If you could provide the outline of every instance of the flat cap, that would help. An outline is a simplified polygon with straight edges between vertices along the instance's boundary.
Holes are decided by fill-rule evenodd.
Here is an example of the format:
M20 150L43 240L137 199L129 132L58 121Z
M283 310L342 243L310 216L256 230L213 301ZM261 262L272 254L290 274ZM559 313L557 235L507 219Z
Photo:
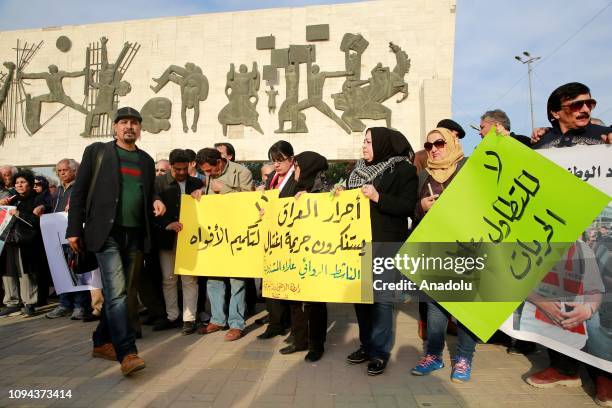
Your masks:
M127 118L132 118L136 119L140 122L142 122L142 118L139 112L135 109L131 107L123 107L119 109L118 110L113 123L117 123L119 120Z

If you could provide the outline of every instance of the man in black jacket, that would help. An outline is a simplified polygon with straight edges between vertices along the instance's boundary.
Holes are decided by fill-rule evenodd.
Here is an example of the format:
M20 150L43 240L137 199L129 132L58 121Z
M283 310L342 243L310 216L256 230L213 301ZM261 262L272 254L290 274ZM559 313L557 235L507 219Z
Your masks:
M598 125L591 123L591 114L597 103L591 96L590 90L586 85L575 82L563 85L555 90L550 96L547 102L547 114L552 127L544 130L544 134L534 143L533 148L537 149L555 147L570 147L578 144L593 145L604 143L612 144L612 128Z
M190 194L194 191L203 187L203 182L197 178L189 176L189 168L190 158L184 149L174 149L169 156L171 171L163 175L157 176L155 180L155 190L167 209L166 213L156 221L158 232L159 257L163 276L163 289L167 318L152 329L156 331L179 327L179 317L177 283L177 276L174 272L176 243L177 233L182 230L182 225L179 221L179 215L182 195ZM183 325L182 334L186 335L194 333L196 329L196 316L198 297L198 281L196 276L181 275L181 280L183 296Z
M586 85L576 82L571 82L563 85L554 90L549 97L547 103L547 115L552 127L533 145L533 149L555 148L564 148L579 145L612 144L612 128L591 124L591 114L596 105L596 101L592 98L590 90ZM582 383L579 373L580 362L569 356L552 349L548 349L550 363L549 367L533 374L525 379L528 384L538 388L550 388L558 385L580 387ZM591 302L584 302L568 310L557 310L556 303L548 301L544 301L534 305L549 315L553 315L562 322L573 320L579 323L591 319L599 306ZM600 405L609 407L612 403L612 374L589 365L588 372L594 380L596 388L596 402Z
M119 361L124 376L145 367L145 363L137 354L134 331L128 320L128 293L138 287L138 276L142 263L143 251L148 252L151 245L151 208L155 216L164 215L165 206L154 193L154 161L148 154L136 147L136 142L140 136L142 119L138 111L129 107L123 107L117 111L113 127L116 140L106 143L94 143L85 149L71 196L66 236L70 245L74 251L88 250L95 253L100 269L105 301L101 320L93 335L93 356ZM135 304L130 309L135 310Z

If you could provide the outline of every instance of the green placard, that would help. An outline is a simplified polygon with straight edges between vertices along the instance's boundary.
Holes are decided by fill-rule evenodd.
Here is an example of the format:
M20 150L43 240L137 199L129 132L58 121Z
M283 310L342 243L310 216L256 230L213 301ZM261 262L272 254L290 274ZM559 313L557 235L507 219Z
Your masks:
M570 246L611 200L610 196L582 181L551 161L511 138L490 133L484 139L423 220L400 251L400 255L418 256L422 253L429 257L428 242L456 242L458 248L468 243L485 243L477 254L486 257L486 269L479 275L478 294L469 302L440 302L440 304L482 340L486 342L521 302L495 302L496 298L508 300L508 293L512 293L512 299L525 299ZM433 279L440 273L429 270L420 270L414 274L405 274L419 286L423 280ZM432 299L445 298L436 290L425 291ZM415 253L414 246L421 242L421 253Z

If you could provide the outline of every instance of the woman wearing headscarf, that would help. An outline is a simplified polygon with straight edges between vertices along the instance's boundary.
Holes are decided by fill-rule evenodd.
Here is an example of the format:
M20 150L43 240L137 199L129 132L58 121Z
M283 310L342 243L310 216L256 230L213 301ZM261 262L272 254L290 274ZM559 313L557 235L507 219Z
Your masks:
M52 213L54 209L54 200L49 188L49 183L47 178L37 174L34 179L33 191L38 195L36 200L40 203L33 211L34 214L40 217L44 214ZM52 279L46 255L47 254L43 251L42 255L44 258L39 264L40 266L37 272L38 296L37 306L44 306L48 304L48 298L49 290L52 284Z
M427 141L424 145L427 156L427 166L425 170L419 174L419 205L417 205L415 213L415 221L418 222L424 217L426 212L432 207L438 197L450 183L468 158L464 157L463 150L458 138L450 131L444 128L436 128L427 134Z
M40 267L39 263L44 253L38 217L32 213L36 207L42 204L40 198L33 189L34 181L34 175L29 171L20 171L14 175L14 187L17 194L12 197L1 200L0 205L9 205L17 207L10 212L16 217L7 236L4 248L5 256L5 263L1 268L4 272L3 281L6 293L7 307L16 308L19 303L23 303L22 314L26 317L33 317L38 299L37 272Z
M53 212L53 197L49 189L49 183L46 177L38 175L36 175L34 180L34 184L33 189L40 197L39 199L43 201L43 207L39 206L45 214ZM43 214L39 211L34 211L38 216Z
M414 157L414 152L404 135L396 130L380 127L367 129L362 149L363 158L358 161L347 182L347 188L359 188L370 201L371 226L374 249L373 257L396 255L389 245L384 247L377 244L394 242L393 249L398 249L405 241L409 234L407 218L413 215L417 199L417 189L418 181L415 168L411 163ZM359 327L360 348L346 357L349 364L358 364L369 360L368 375L377 375L383 373L390 355L393 339L393 301L379 297L378 302L375 295L374 304L354 304Z
M416 222L422 219L435 203L437 199L448 186L465 162L463 151L458 139L449 131L443 128L437 128L428 133L427 140L424 146L428 156L426 169L419 177L419 202L415 214ZM449 314L436 303L427 302L427 339L425 356L421 358L413 369L412 374L422 376L444 367L442 356L445 340L445 336L449 318ZM469 381L471 374L471 362L475 348L476 340L460 322L457 328L457 350L451 374L451 380L455 382L464 382Z
M265 185L265 190L279 189L279 197L292 197L296 194L294 173L295 169L294 164L294 151L292 146L288 141L280 140L272 145L269 149L268 156L274 167L274 171L268 175L267 181ZM266 308L269 313L266 317L256 320L256 322L261 324L269 322L265 331L256 337L262 340L285 334L285 329L290 323L290 309L289 302L277 299L266 298Z
M327 313L326 302L306 302L296 301L291 303L291 330L293 339L292 343L280 350L280 354L289 354L300 351L309 350L305 357L306 362L316 362L321 358L324 352L324 345L326 337L327 323ZM325 178L324 172L329 168L326 158L316 152L306 151L295 156L294 165L295 170L294 177L296 183L292 190L297 197L304 192L315 193L326 191Z

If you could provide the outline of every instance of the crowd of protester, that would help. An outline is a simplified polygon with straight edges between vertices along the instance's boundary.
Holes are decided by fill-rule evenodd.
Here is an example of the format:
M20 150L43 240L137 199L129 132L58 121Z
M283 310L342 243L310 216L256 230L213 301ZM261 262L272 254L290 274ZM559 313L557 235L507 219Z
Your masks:
M235 341L244 336L245 322L260 296L254 279L185 276L173 273L177 234L183 227L179 221L181 195L190 194L198 200L202 195L227 194L246 191L278 189L281 197L296 197L306 192L330 191L331 184L325 178L328 160L319 153L308 151L296 153L290 143L280 140L268 150L268 162L261 167L261 182L255 184L250 170L235 161L236 152L230 143L218 143L202 150L176 149L157 163L134 145L140 135L140 114L132 108L121 108L115 119L115 141L93 144L86 149L80 166L75 159L62 159L56 164L57 186L44 177L9 166L1 166L0 205L16 206L12 213L17 218L7 236L1 258L4 308L0 316L35 316L37 307L46 305L52 284L38 224L41 214L69 211L67 236L72 250L94 252L101 270L103 289L59 294L58 305L45 316L50 319L66 317L77 320L100 322L94 334L93 356L118 361L125 376L146 366L138 355L134 339L142 336L141 324L152 325L154 330L180 330L183 335L198 333L205 336L223 330L225 341ZM461 142L466 133L458 123L444 118L428 133L423 148L416 152L401 131L380 127L366 129L361 157L347 176L343 188L361 190L370 201L371 227L375 256L393 256L393 248L379 244L392 242L401 244L435 204L466 161ZM499 109L487 111L481 117L480 134L483 138L493 126L499 132L535 149L612 143L612 128L594 124L590 113L597 104L584 84L570 83L557 88L548 99L547 112L552 127L536 129L530 137L510 133L510 119ZM265 298L267 315L255 321L268 326L257 338L264 341L278 335L289 335L280 353L287 354L306 351L305 360L313 363L323 357L328 322L325 302L296 302ZM377 297L373 304L355 304L361 346L347 357L348 364L366 363L368 375L382 375L391 356L394 334L394 301ZM439 304L431 302L420 305L420 333L425 341L424 355L410 372L421 377L444 367L442 355L448 326L454 319ZM532 386L581 385L577 360L550 349L550 366L525 379ZM469 382L477 339L461 322L456 322L457 350L452 359L451 381ZM612 406L612 385L610 373L590 368L597 390L597 403ZM610 231L603 227L584 239L591 247L596 237L609 239ZM584 318L589 319L598 312L601 302L589 304ZM599 245L595 250L602 254L607 247ZM605 290L610 288L609 275Z

